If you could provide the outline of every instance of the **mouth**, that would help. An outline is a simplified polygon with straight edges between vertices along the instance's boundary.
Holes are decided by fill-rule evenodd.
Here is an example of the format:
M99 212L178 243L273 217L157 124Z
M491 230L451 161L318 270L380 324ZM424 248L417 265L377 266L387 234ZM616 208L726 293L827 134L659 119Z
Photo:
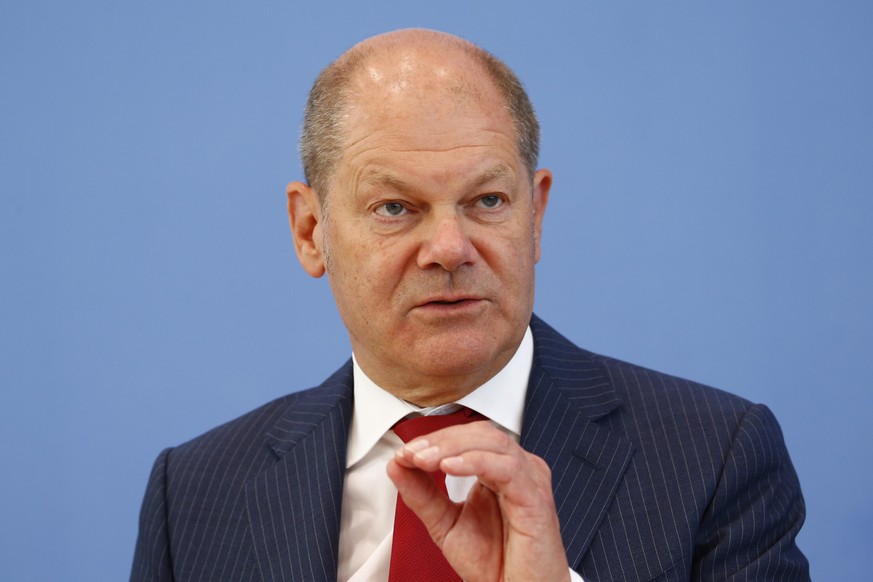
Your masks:
M446 313L466 311L477 307L483 303L484 299L477 297L464 296L462 297L436 297L428 299L420 303L417 307L421 310Z

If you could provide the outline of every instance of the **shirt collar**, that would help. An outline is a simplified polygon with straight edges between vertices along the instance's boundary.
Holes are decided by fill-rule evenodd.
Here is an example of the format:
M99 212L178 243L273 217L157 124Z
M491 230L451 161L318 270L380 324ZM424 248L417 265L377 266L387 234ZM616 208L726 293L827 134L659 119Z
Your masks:
M458 404L479 412L515 435L520 437L524 403L533 357L533 336L528 327L516 352L504 368L484 384L460 400ZM364 457L396 422L413 412L425 411L393 395L378 386L363 372L353 355L354 393L354 407L349 436L346 467L350 468ZM445 405L434 409L426 409L426 413L441 412Z

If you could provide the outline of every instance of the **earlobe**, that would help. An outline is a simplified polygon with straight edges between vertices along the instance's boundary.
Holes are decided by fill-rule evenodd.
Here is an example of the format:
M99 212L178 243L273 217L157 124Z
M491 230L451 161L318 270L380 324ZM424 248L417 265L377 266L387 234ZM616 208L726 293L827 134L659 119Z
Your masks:
M325 269L320 236L320 222L321 218L319 202L316 192L309 186L301 182L291 182L286 188L289 220L295 249L298 259L306 272L313 277L320 277L325 273Z
M534 230L535 254L535 261L539 261L541 254L541 243L543 219L549 198L549 194L552 183L553 176L550 170L546 169L540 169L535 173L533 187Z

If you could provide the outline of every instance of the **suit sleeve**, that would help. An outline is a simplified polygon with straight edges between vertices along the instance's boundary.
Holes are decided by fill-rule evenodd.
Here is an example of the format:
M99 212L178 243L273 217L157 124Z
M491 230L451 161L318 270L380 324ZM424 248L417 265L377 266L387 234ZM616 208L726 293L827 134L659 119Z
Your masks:
M168 460L171 449L166 449L158 457L154 465L149 479L140 513L139 528L130 580L134 582L156 581L167 582L174 580L172 568L168 531L166 476Z
M739 423L726 457L724 468L711 503L703 518L697 538L697 557L692 578L696 580L750 580L809 581L807 560L795 544L795 538L805 518L805 507L796 473L791 463L778 423L769 409L760 404L750 408Z

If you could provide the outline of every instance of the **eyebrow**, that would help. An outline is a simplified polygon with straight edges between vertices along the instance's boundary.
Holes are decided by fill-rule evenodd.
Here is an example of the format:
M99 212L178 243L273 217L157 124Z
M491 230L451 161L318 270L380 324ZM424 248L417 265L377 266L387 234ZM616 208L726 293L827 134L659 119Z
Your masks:
M514 179L515 173L509 166L500 163L480 174L475 176L469 180L464 184L465 189L475 189L495 180L510 179ZM416 189L397 177L381 171L373 170L362 180L365 184L388 187L400 191L412 191Z
M362 182L369 185L385 186L402 191L406 191L410 189L409 185L392 175L379 171L372 171L366 176Z
M475 188L496 180L507 179L507 178L512 179L515 177L515 173L511 168L501 162L480 175L475 177L467 183L467 188Z

